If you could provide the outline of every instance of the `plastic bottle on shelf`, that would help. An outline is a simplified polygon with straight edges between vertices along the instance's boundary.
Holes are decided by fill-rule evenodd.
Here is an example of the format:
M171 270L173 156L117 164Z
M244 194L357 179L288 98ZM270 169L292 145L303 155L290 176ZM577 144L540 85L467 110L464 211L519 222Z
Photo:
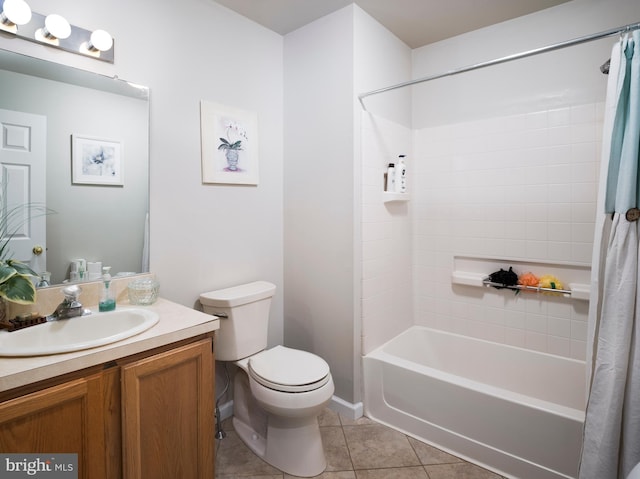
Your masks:
M406 193L407 189L406 174L406 165L404 162L405 155L399 155L399 159L395 166L395 193Z
M386 176L386 180L385 191L390 192L395 192L395 167L394 163L389 163L388 166Z

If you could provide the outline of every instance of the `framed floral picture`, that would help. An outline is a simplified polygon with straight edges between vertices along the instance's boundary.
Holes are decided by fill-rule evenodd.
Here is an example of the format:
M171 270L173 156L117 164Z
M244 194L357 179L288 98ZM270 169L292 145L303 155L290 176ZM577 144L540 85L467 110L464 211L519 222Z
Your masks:
M122 142L104 139L82 135L72 135L72 184L109 185L123 186Z
M257 117L256 113L202 100L200 105L201 121L201 147L202 181L208 183L258 185L258 150Z

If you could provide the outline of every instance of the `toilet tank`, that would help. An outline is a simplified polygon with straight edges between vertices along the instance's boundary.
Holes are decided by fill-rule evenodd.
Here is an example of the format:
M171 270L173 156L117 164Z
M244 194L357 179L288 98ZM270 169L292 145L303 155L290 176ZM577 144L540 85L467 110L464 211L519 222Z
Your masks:
M217 360L226 361L235 361L249 356L267 348L267 342L269 315L271 300L275 292L276 285L265 281L258 281L246 284L200 294L200 302L205 313L220 316L220 327L216 334L216 344L215 355Z

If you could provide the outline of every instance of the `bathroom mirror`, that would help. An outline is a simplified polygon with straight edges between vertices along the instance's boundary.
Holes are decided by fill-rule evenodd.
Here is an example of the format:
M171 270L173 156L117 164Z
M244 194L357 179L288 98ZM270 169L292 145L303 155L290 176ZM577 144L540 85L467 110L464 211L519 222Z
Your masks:
M111 266L112 275L147 272L148 268L149 149L149 89L139 85L0 49L0 109L3 141L0 147L0 162L3 197L12 193L26 203L46 204L52 213L39 217L46 230L41 239L29 238L28 253L13 256L28 262L37 273L50 271L52 285L62 283L69 278L71 261L81 258L89 262ZM16 165L24 155L16 154L23 146L25 151L39 142L44 145L44 173L39 180L30 170L40 171L42 167ZM24 127L13 117L46 125L36 132L37 128ZM42 246L42 253L38 254L38 246Z

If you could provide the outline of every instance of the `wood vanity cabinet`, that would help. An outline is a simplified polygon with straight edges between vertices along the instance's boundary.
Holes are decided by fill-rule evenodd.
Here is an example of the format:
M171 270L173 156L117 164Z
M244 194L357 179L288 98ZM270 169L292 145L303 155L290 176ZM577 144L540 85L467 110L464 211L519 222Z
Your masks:
M117 370L108 370L97 373L90 373L85 377L73 379L0 403L0 452L8 453L78 453L79 478L99 478L118 477L110 472L111 464L107 463L108 450L114 446L107 443L107 436L114 431L109 430L114 418L109 419L112 413L118 384ZM115 409L120 410L115 403Z
M0 394L0 453L78 453L79 479L214 479L214 363L212 334L167 346L35 385Z
M210 340L204 340L130 363L122 366L124 479L173 479L177 478L214 479L214 401L213 383L214 379L212 345Z

